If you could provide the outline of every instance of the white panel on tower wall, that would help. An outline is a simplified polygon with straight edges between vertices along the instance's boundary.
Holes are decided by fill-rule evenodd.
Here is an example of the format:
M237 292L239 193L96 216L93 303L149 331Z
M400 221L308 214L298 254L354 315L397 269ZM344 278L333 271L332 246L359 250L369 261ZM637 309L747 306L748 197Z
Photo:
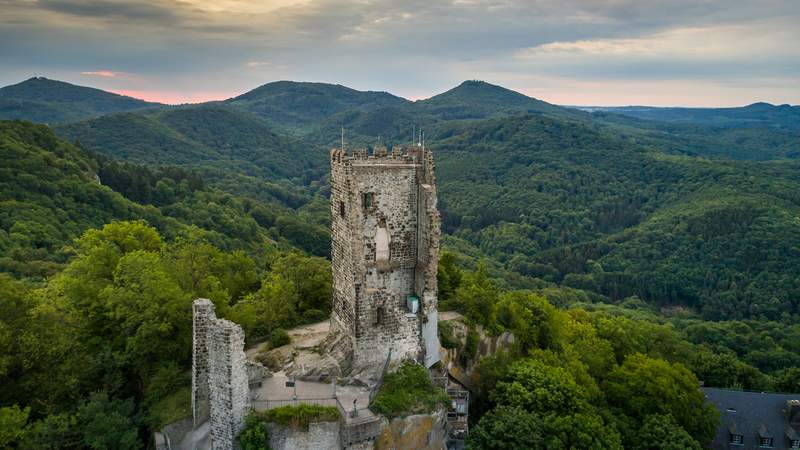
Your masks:
M426 315L426 321L423 325L422 332L425 348L425 364L426 368L429 368L440 361L440 353L439 355L440 345L438 335L438 312L435 309Z

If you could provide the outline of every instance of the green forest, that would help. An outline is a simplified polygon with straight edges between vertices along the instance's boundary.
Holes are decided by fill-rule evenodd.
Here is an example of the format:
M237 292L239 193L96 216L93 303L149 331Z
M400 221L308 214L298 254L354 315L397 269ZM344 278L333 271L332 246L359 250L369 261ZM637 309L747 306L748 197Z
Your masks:
M42 79L0 90L0 118L0 130L0 448L148 448L153 431L188 414L191 355L191 301L199 296L212 299L220 315L243 325L249 342L281 339L288 327L325 320L331 310L328 151L345 127L347 147L410 144L423 126L427 145L434 151L444 237L439 272L440 307L462 313L469 327L517 336L514 349L477 364L481 382L474 394L470 448L654 448L668 440L676 449L700 448L709 442L718 418L704 403L697 385L800 393L800 160L800 137L793 128L683 120L661 121L603 111L593 113L554 106L487 83L472 81L427 100L413 102L391 95L317 83L274 82L228 101L180 107L120 102L92 90ZM786 124L785 109L759 115ZM463 353L474 354L475 338L468 338ZM387 400L382 406L391 415L399 406ZM67 104L82 108L64 113Z

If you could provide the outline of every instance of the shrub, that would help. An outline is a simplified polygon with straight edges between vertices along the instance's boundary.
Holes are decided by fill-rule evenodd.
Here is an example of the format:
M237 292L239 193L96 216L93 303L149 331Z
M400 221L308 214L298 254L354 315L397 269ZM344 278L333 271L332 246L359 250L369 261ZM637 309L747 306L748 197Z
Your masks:
M300 403L297 405L290 405L277 408L266 411L261 414L264 422L273 422L279 425L296 429L303 429L307 430L310 422L325 422L338 421L341 417L339 410L335 407Z
M288 344L292 341L285 329L279 328L272 331L270 335L270 347L274 348L280 347Z
M252 412L246 417L245 426L238 436L238 440L242 450L270 450L267 430L263 419L258 413Z
M458 340L454 337L453 332L453 328L451 323L444 321L439 321L438 326L439 336L441 345L443 348L450 349L457 348L459 344Z
M422 366L417 364L406 362L394 372L387 374L384 381L371 405L374 410L390 418L434 411L438 406L450 401L443 389L438 388L433 385L428 371Z
M309 309L302 312L303 321L309 323L314 323L322 321L327 318L327 314L323 311L319 309Z
M476 331L471 325L467 334L466 339L463 350L461 353L461 361L462 365L466 366L468 361L473 360L477 354L479 345L480 337L477 331Z

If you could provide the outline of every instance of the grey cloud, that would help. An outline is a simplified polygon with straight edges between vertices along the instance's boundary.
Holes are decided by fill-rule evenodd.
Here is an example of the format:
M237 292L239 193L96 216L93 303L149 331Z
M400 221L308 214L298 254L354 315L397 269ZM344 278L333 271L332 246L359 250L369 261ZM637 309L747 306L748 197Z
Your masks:
M126 20L141 20L156 21L168 23L177 19L176 13L165 4L131 1L92 0L40 0L36 3L42 9L75 16L85 17L119 19Z

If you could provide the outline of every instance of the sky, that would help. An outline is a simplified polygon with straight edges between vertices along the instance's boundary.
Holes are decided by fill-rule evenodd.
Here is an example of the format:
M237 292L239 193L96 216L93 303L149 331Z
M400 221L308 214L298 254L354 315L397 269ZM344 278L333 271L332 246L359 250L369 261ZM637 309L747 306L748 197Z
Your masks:
M337 83L361 90L387 91L410 99L423 99L447 90L470 78L488 81L552 103L574 105L737 106L757 102L800 104L800 0L316 0L180 0L0 0L0 85L13 84L37 75L165 103L199 102L233 97L270 81L289 80Z

